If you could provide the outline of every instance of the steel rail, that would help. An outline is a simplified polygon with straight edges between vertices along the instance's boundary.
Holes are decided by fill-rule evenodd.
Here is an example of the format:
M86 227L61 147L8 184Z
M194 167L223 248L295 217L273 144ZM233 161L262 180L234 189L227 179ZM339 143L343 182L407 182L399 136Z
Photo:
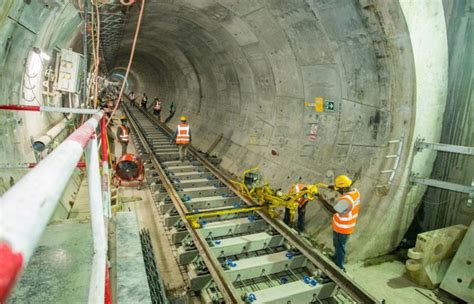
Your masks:
M363 303L380 303L370 294L337 267L325 256L313 248L290 228L280 220L275 219L260 211L255 211L277 231L281 234L294 246L337 285L341 288L351 297L358 302ZM231 181L231 177L227 174L223 172L199 153L194 147L190 146L187 150L198 160L225 185L247 204L251 206L255 206L255 202L250 198L242 194ZM174 135L173 131L159 121L150 113L142 111L147 117L169 135L172 136Z
M220 264L214 255L210 252L206 242L189 223L185 218L186 214L186 208L160 164L153 152L150 146L146 140L138 124L132 119L133 115L124 104L122 108L129 119L132 129L137 136L145 150L150 157L150 159L162 182L164 187L177 210L183 221L186 228L190 234L195 244L198 251L202 254L201 256L216 284L219 290L223 296L226 303L242 303L239 297L236 293L231 282L226 277L222 269Z

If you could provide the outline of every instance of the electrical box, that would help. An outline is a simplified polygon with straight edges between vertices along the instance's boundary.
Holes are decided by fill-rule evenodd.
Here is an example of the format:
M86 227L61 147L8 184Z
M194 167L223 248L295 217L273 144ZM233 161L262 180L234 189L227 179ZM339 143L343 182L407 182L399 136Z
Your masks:
M79 73L83 58L81 54L66 49L62 49L59 55L57 62L56 69L56 73L57 77L55 86L58 91L74 93L78 93L80 90L80 77Z

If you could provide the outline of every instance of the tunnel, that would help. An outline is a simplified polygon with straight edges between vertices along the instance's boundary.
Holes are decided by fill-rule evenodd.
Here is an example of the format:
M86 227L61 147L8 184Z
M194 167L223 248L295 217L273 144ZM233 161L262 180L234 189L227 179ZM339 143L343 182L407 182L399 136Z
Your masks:
M425 182L427 178L453 177L452 182L472 185L472 158L464 157L454 159L418 148L422 142L472 146L472 5L469 1L349 0L153 0L110 1L89 1L90 18L94 18L94 6L100 14L102 30L100 74L106 79L120 83L125 82L123 103L128 103L128 92L162 99L162 116L170 118L165 125L173 131L185 115L192 130L192 146L201 153L219 160L218 167L237 180L246 169L257 168L272 187L286 191L297 182L331 184L338 175L349 175L362 196L357 231L351 236L347 249L348 260L355 263L389 254L410 238L410 233L460 224L468 225L472 219L472 189L459 195ZM44 59L38 59L33 47L52 55L65 48L81 54L87 49L86 63L93 55L84 43L93 30L84 26L84 0L51 0L25 1L5 0L0 6L0 90L3 104L85 108L79 89L75 96L50 93L48 67ZM71 118L63 114L0 111L1 151L5 163L29 163L41 161L45 155L31 149L32 140L40 137L58 121ZM331 218L316 200L308 204L306 219L306 235L314 248L324 251L333 246ZM0 195L8 191L27 171L5 167L0 174ZM139 29L131 67L126 73L137 25ZM329 202L336 203L336 195L328 195Z
M285 189L298 180L327 181L344 172L358 178L357 185L367 203L362 212L370 220L360 224L360 239L366 241L370 235L370 242L350 252L359 258L372 257L393 249L400 240L408 223L399 220L410 215L404 183L400 183L403 173L399 173L388 187L389 174L379 172L391 168L385 157L398 149L398 144L387 144L392 140L402 140L405 146L414 140L413 130L416 122L416 96L414 62L408 31L400 4L386 5L377 9L369 3L362 4L345 1L270 1L263 3L252 1L184 1L180 3L154 2L147 4L132 70L137 93L147 92L149 96L163 96L165 113L172 102L176 104L178 114L170 121L171 125L178 124L180 114L188 115L194 131L193 143L203 151L214 148L211 152L222 159L222 167L237 175L246 169L259 166L268 180ZM317 206L310 206L309 217L311 233L319 243L331 232L327 218ZM136 24L134 15L125 29L124 40L117 56L117 67L126 67L131 41ZM334 102L334 111L319 113L305 103L313 104L318 96ZM405 154L400 156L400 169L406 165L408 149L404 149ZM314 141L309 138L312 131L316 137ZM384 228L372 234L383 223Z

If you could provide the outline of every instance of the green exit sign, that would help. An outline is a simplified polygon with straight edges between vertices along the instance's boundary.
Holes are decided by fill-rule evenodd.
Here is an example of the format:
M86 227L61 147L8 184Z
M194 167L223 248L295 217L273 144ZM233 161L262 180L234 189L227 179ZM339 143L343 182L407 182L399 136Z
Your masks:
M335 102L330 100L325 100L325 110L328 111L335 111Z

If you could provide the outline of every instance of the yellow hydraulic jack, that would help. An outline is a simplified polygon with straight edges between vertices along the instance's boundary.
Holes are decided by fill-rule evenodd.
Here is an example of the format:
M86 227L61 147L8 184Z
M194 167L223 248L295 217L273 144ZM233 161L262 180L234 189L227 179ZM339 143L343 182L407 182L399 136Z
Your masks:
M256 211L262 211L266 213L272 218L278 215L276 208L281 207L289 209L290 217L290 223L294 223L295 214L299 205L298 200L302 198L313 200L318 191L318 187L327 188L328 185L320 183L309 185L301 191L297 193L291 191L287 193L283 193L278 190L274 190L269 186L268 182L263 182L263 176L258 172L258 168L253 168L243 172L241 181L231 181L238 186L241 193L251 199L256 205L234 208L225 208L217 210L189 213L185 216L191 224L193 228L201 228L200 219L205 218L232 214L245 213Z

